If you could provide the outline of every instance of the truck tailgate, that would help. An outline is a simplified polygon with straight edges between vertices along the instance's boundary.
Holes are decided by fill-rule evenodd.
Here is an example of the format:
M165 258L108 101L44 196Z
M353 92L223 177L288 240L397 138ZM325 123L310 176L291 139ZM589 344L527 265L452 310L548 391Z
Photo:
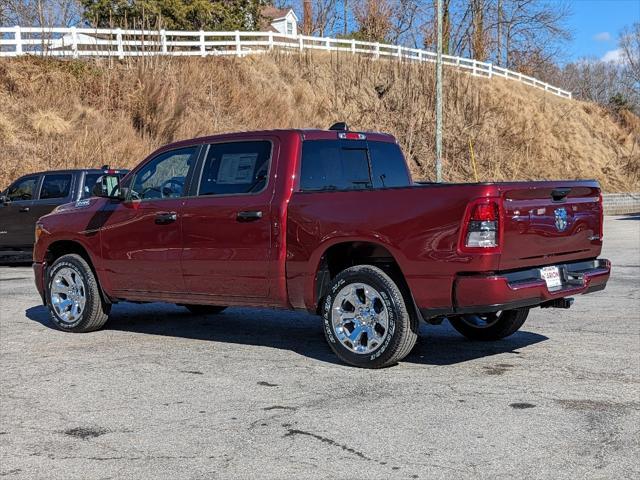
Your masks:
M599 255L602 244L602 208L599 185L595 181L579 181L577 182L547 182L520 184L503 184L500 189L503 200L503 214L504 222L502 255L500 261L500 271L531 266L539 266L580 259L594 258Z

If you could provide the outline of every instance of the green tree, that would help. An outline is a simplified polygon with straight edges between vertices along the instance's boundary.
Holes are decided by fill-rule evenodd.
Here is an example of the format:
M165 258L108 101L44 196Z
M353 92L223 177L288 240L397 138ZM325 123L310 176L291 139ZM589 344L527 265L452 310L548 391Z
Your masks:
M256 30L259 25L261 7L268 3L266 0L79 0L84 8L84 19L90 24L98 27L146 25L159 26L167 29L190 30Z

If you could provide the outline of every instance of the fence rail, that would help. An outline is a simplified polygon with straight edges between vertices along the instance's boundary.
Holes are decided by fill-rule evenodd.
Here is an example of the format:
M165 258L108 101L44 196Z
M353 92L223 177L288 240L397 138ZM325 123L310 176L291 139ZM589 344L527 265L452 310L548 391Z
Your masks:
M221 32L153 30L94 29L90 28L44 28L15 26L0 28L0 58L24 55L40 55L62 57L114 57L120 59L127 57L156 55L189 56L227 55L242 56L270 51L275 49L293 51L315 50L352 53L376 58L387 57L405 61L436 62L436 52L394 45L353 40L299 35L293 36L270 32ZM443 64L465 70L476 76L491 78L495 76L517 81L564 98L573 98L571 93L531 77L489 63L462 57L443 55Z

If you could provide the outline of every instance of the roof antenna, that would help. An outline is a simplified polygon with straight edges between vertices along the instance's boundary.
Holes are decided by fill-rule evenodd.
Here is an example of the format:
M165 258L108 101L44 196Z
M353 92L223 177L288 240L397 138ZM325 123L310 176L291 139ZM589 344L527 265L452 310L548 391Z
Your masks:
M349 128L346 122L338 122L336 123L335 123L328 129L334 131L349 131Z

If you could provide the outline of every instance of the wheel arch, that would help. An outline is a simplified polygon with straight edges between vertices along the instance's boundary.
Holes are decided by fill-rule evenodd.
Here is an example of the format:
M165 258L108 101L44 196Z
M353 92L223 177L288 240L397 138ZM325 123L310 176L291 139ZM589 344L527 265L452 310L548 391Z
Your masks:
M45 253L45 263L50 266L59 258L68 254L77 254L85 260L91 269L101 294L102 300L105 304L109 305L113 303L102 287L101 282L96 270L94 261L86 247L79 242L72 240L56 240L49 244ZM44 285L46 295L48 294L47 290L49 281L47 268Z
M312 284L308 293L310 293L312 310L319 314L322 301L329 287L331 280L344 269L357 265L375 265L387 273L410 298L414 304L410 289L397 256L387 245L374 241L342 238L325 244L315 263L315 268L311 277Z

